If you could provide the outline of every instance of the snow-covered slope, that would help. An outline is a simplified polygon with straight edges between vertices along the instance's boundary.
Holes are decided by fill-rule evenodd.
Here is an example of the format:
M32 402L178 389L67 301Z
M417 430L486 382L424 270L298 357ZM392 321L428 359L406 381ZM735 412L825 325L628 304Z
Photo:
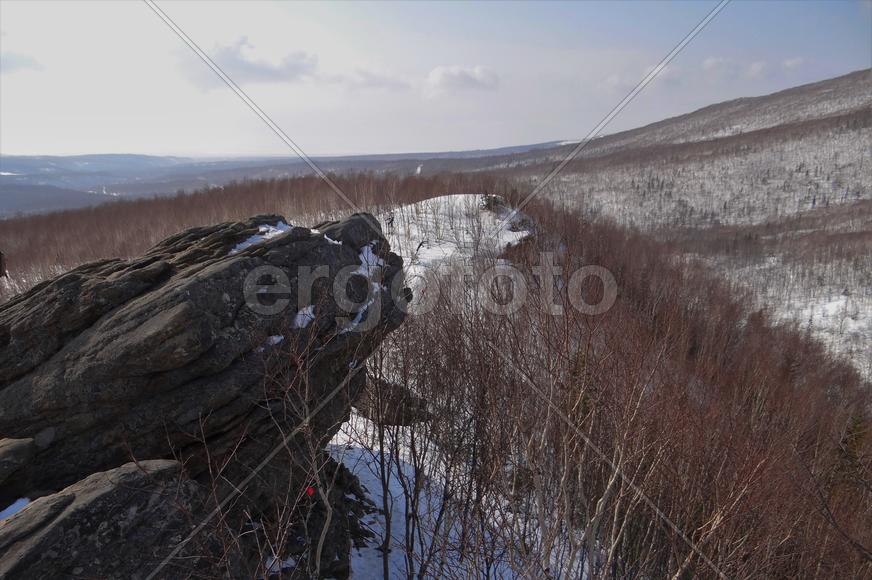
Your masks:
M413 204L402 206L379 216L392 250L405 260L406 282L413 290L419 288L423 282L425 270L438 268L442 264L457 264L476 256L496 256L509 246L517 243L532 233L528 220L521 213L503 225L503 221L510 215L510 208L497 198L469 194L441 196Z
M380 447L377 425L355 413L341 428L329 447L330 453L356 475L376 507L389 506L387 513L377 512L367 517L363 523L375 535L366 548L352 548L352 573L354 578L379 578L383 576L384 556L381 545L391 546L388 559L391 578L407 577L410 560L418 571L425 560L435 566L424 576L446 578L473 578L478 576L477 562L458 548L459 530L450 523L437 523L445 490L438 477L440 470L438 450L430 450L434 459L428 462L427 470L432 477L425 477L417 507L408 505L408 486L419 476L410 456L408 442L412 437L406 429L397 429L388 434L384 449ZM529 221L521 214L502 224L511 211L501 200L477 195L448 195L400 207L379 216L392 250L404 257L407 283L419 294L427 291L425 271L458 264L483 256L494 257L531 234ZM493 562L493 571L501 578L516 577L510 566L502 562ZM414 508L414 533L420 534L411 555L407 548L412 528L408 525ZM390 539L386 538L388 518L390 522Z
M864 272L858 260L832 260L829 264L798 266L785 260L783 256L773 255L763 260L740 266L725 257L703 260L718 269L728 279L753 291L759 306L768 309L778 321L797 324L799 328L818 339L834 353L851 361L866 380L872 380L872 295L868 267Z
M413 436L407 427L387 431L383 456L379 444L378 425L353 412L351 419L345 423L328 448L334 459L343 463L359 480L369 499L378 510L368 515L362 523L374 536L364 548L352 548L351 560L352 576L356 579L382 578L384 567L383 545L389 545L388 564L390 578L407 578L410 570L419 572L426 562L429 571L423 575L428 578L451 578L462 579L478 577L475 560L463 555L460 526L449 521L439 521L445 489L438 477L425 477L420 481L421 489L416 506L409 505L410 491L419 475L411 455L409 443ZM493 568L499 578L517 578L508 562L494 562ZM426 470L437 475L443 467L435 458ZM413 553L408 550L408 539L418 534ZM390 522L390 539L386 543L388 518ZM387 512L381 510L384 505L389 506Z
M763 96L736 99L708 106L690 113L658 122L636 129L605 137L597 142L597 149L604 151L624 148L715 139L781 125L841 114L872 106L872 70L866 69L831 79L799 86Z

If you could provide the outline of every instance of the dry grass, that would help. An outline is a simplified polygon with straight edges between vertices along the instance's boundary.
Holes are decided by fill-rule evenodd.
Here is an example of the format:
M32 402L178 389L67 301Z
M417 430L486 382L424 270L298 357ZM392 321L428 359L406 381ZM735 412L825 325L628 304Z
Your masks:
M436 409L432 423L389 437L395 457L404 439L406 455L420 473L439 482L446 491L436 510L463 530L460 539L444 528L437 540L467 558L476 575L494 574L499 561L534 577L577 575L582 565L596 578L657 577L715 577L715 572L642 501L645 494L728 577L863 577L872 573L872 486L872 442L869 431L870 394L852 367L833 358L820 344L792 328L776 325L750 307L742 295L705 270L671 260L670 247L606 222L583 222L578 216L540 206L532 211L545 235L506 254L510 260L528 274L529 300L511 317L489 314L471 290L439 305L428 317L412 320L389 338L378 370L424 397ZM532 271L541 250L561 255L565 288L570 274L582 264L602 264L616 276L620 293L614 308L595 318L574 312L565 293L554 294L566 315L546 316ZM442 470L408 450L410 440L420 453L438 446ZM414 505L423 497L412 476L405 500Z
M95 207L16 218L0 221L0 249L6 256L9 279L0 279L0 302L45 280L86 262L112 257L130 257L138 255L168 236L191 227L241 219L260 214L279 214L296 224L310 225L354 211L325 183L314 175L276 180L238 182L189 194L118 202ZM440 195L459 193L493 193L510 196L513 190L507 182L481 174L442 174L425 177L404 177L388 174L356 174L348 176L331 176L339 188L360 208L370 211L382 206L416 201Z
M429 401L434 420L405 431L380 429L375 460L395 465L401 452L415 470L402 491L410 516L408 575L451 577L443 564L460 556L477 575L494 574L499 561L532 578L576 573L584 567L596 578L715 577L715 573L642 499L647 496L727 577L856 578L872 575L872 439L869 428L870 393L853 368L833 358L819 343L790 327L777 325L751 306L746 294L725 284L705 269L674 259L674 247L603 220L591 221L543 203L529 209L543 235L505 254L529 279L530 298L516 314L501 317L485 311L473 289L454 295L425 317L413 318L387 339L369 367ZM58 269L105 256L137 254L167 234L186 227L261 213L283 213L290 221L317 221L347 209L314 177L288 180L244 183L177 198L140 201L3 222L0 243L8 251L11 273L30 284ZM450 193L493 193L515 196L510 184L483 175L424 178L360 175L336 179L357 204L370 209ZM563 286L580 265L597 264L613 272L620 292L614 307L600 316L586 316L572 309L565 291L554 294L566 314L558 317L544 314L545 295L531 273L541 251L553 252L563 270ZM428 481L437 481L442 492L427 518L418 511ZM280 533L291 523L277 517L272 527ZM412 555L426 538L432 542L419 558ZM315 529L309 543L317 544L321 532Z

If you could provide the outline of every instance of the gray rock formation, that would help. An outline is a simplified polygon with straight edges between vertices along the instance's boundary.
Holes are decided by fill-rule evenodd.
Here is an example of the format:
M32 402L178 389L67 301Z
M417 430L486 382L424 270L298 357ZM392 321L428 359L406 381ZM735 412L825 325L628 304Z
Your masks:
M79 561L88 542L115 547L125 526L145 531L133 540L149 549L149 560L167 552L166 534L184 536L183 514L190 520L244 479L286 439L288 443L257 473L233 507L239 517L269 512L279 495L291 496L315 476L324 443L333 435L366 383L364 360L404 318L403 306L411 297L402 280L402 260L391 252L376 220L367 214L356 214L341 222L321 224L320 231L287 226L281 216L261 216L245 221L192 229L166 239L140 258L89 263L42 284L0 306L0 507L19 497L43 497L0 525L0 569L40 576L61 565L65 574L106 577L140 572L135 561L125 564L121 547L95 568ZM135 506L131 521L99 524L104 504L82 498L105 498L119 509ZM172 481L184 500L170 514L151 504ZM145 508L168 524L155 530L141 524ZM51 557L40 555L45 543L67 538ZM64 526L73 521L79 534L71 542Z
M42 498L34 502L0 526L0 577L54 578L67 576L89 578L123 578L142 577L150 570L141 564L155 560L165 552L165 546L172 544L187 518L200 507L201 500L195 484L180 480L180 463L173 461L158 460L127 464L112 470L93 474L60 492Z

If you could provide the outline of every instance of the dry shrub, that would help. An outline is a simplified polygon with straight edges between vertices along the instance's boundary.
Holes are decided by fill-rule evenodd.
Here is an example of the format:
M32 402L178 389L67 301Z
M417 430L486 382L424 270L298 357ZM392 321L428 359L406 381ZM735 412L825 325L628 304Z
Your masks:
M753 310L742 294L705 270L675 261L669 247L605 221L589 222L541 203L530 210L543 235L506 253L527 276L529 300L512 316L495 315L483 308L474 288L465 285L425 317L414 318L388 339L379 371L428 400L435 410L432 423L395 435L391 449L404 454L421 476L437 480L444 491L436 509L454 528L444 526L438 541L442 561L463 559L478 576L498 576L501 564L534 577L577 576L582 568L595 577L716 577L715 568L728 577L863 577L872 573L872 495L868 389L851 366L832 357L819 343L791 327L772 323L763 312ZM553 252L563 269L563 286L581 264L599 264L614 273L620 294L607 313L590 317L573 310L564 291L553 298L564 307L565 316L545 315L540 283L531 273L541 251ZM440 461L416 459L407 446L410 439L419 450L436 441ZM422 556L407 563L411 575L435 566ZM410 485L406 498L410 505L421 504L422 490ZM474 266L478 272L494 263L485 259Z
M406 461L414 468L402 491L408 510L408 575L450 577L446 562L462 561L478 575L495 577L504 565L531 577L577 575L584 569L593 577L716 577L714 567L728 577L857 578L872 575L872 463L868 388L850 366L831 357L819 343L749 307L747 296L697 267L675 260L671 246L602 220L592 222L540 202L529 210L542 235L505 255L528 277L529 300L515 313L504 317L484 310L474 287L463 285L425 317L414 317L388 338L370 368L429 401L434 419L406 430L380 428L372 454L380 463ZM178 198L141 201L3 222L0 242L8 249L13 274L31 271L44 276L56 263L68 266L99 257L137 253L167 233L198 224L266 212L321 216L345 209L315 177L240 184ZM519 195L509 184L481 175L425 178L361 175L336 179L357 204L371 208L444 194L467 192ZM610 270L618 282L618 302L604 314L589 317L572 309L565 292L557 291L553 299L564 307L564 317L544 314L542 284L531 273L542 251L553 252L563 270L561 289L580 265L597 264ZM437 481L441 493L420 516L427 481ZM474 265L478 272L494 263L485 259Z
M310 225L354 211L321 179L313 175L283 179L234 182L223 186L175 196L120 201L88 208L0 220L0 250L6 255L9 280L0 279L0 301L83 263L111 257L129 257L139 255L159 241L186 228L246 218L257 214L279 214L294 223ZM373 212L384 206L413 202L435 196L459 193L493 193L512 197L513 191L508 182L483 174L439 174L431 176L401 176L390 174L358 173L346 175L332 175L331 179L358 208Z

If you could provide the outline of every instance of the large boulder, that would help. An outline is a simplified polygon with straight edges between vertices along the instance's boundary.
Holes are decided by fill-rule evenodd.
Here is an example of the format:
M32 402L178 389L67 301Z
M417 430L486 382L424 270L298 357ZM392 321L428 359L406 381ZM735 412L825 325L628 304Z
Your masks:
M108 471L95 473L60 492L38 499L0 525L0 577L56 578L61 577L106 578L143 578L165 555L165 547L181 540L178 536L192 514L197 511L202 501L194 483L180 480L180 464L174 461L158 460L130 463Z
M297 517L278 522L286 528L266 530L261 519L252 517L239 528L206 526L171 559L169 552L206 518L211 504L208 492L184 476L179 461L154 460L131 463L103 472L95 473L61 491L30 502L22 510L0 523L0 578L93 578L125 580L147 578L157 569L159 578L212 577L251 578L278 575L294 578L330 577L343 578L350 576L350 546L362 547L372 534L360 524L364 516L374 510L356 478L346 468L324 455L323 476L333 483L326 492L328 502L314 498L298 509ZM317 541L326 525L319 567L314 560L318 550ZM276 536L287 538L277 547ZM327 505L332 515L327 519Z
M87 264L42 284L0 306L0 507L20 497L62 497L69 485L95 485L92 474L120 469L130 462L171 459L179 462L181 479L199 486L210 497L221 497L247 481L236 510L247 515L272 508L278 494L294 493L317 472L323 446L336 431L366 384L364 360L390 331L401 325L410 292L403 288L402 260L391 252L376 220L368 214L356 214L341 222L322 224L320 230L288 226L282 216L259 216L245 221L191 229L164 240L141 257L128 260L113 259ZM0 556L0 571L14 558L9 552ZM36 520L26 525L49 532Z

